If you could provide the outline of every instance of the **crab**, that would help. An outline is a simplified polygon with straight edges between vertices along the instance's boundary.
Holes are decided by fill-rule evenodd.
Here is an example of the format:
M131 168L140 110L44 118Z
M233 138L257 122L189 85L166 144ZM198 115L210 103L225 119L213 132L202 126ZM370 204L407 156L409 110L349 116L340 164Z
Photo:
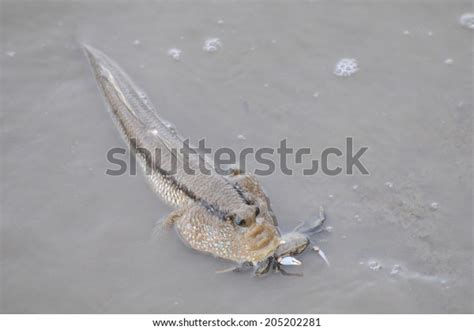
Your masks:
M303 253L311 244L311 250L319 254L319 255L329 268L330 264L326 255L319 246L313 244L313 235L321 232L325 230L323 226L326 220L324 209L320 206L319 217L309 221L302 222L290 232L282 236L279 244L274 254L262 261L256 262L251 262L247 261L230 268L218 271L218 273L253 271L255 276L259 277L265 275L271 271L278 272L283 275L294 276L303 276L299 273L291 273L285 270L285 266L298 266L303 265L301 261L294 257Z

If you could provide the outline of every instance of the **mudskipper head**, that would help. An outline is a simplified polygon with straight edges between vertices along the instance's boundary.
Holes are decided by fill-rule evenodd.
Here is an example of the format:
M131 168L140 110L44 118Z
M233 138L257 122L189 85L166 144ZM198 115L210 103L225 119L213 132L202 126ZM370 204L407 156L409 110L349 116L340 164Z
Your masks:
M270 215L266 210L254 205L245 205L235 211L231 216L232 223L234 227L235 235L235 241L234 246L237 252L242 258L242 260L254 262L259 262L273 255L280 243L280 236L278 231L274 224Z

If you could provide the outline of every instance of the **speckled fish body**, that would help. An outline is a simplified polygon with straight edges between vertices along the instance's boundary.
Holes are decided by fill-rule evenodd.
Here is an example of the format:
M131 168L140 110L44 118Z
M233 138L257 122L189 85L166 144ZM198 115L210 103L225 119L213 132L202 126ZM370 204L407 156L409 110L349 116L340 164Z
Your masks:
M162 119L157 114L144 92L139 89L116 63L101 52L89 46L84 46L85 52L90 62L99 86L107 101L112 116L124 139L136 153L143 168L148 172L147 176L154 190L168 203L177 209L169 215L166 223L174 225L181 239L193 249L240 263L247 262L257 262L272 256L280 243L280 234L267 197L256 180L250 175L233 175L225 176L219 175L207 160L203 160L211 174L203 173L199 169L201 154L190 154L186 165L196 173L186 174L183 156L179 151L183 146L183 139ZM148 157L142 152L143 148L153 153L160 152L160 158Z

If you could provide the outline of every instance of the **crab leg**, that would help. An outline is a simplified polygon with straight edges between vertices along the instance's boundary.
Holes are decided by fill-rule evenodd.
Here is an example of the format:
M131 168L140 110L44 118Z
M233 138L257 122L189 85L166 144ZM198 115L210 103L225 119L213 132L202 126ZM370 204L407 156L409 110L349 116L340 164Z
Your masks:
M312 249L313 250L318 253L323 260L324 260L328 267L330 266L330 264L324 252L317 246L313 246Z
M244 263L225 269L221 270L217 270L216 273L219 274L227 273L232 272L244 272L249 270L253 268L253 264L250 262L244 262Z
M326 219L324 209L321 205L319 212L319 218L314 221L314 224L308 225L307 221L302 221L299 225L294 228L293 231L297 231L308 234L318 233L318 232L322 231L321 225L322 226Z

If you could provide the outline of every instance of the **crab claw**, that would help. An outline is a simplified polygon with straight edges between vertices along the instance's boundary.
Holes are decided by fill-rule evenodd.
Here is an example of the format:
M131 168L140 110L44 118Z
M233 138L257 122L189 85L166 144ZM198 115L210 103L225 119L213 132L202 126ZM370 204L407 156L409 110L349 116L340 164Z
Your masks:
M330 264L324 252L317 246L313 246L312 249L319 254L322 259L323 259L329 268Z
M301 265L302 263L301 261L293 257L289 256L285 257L279 257L277 260L280 265Z

